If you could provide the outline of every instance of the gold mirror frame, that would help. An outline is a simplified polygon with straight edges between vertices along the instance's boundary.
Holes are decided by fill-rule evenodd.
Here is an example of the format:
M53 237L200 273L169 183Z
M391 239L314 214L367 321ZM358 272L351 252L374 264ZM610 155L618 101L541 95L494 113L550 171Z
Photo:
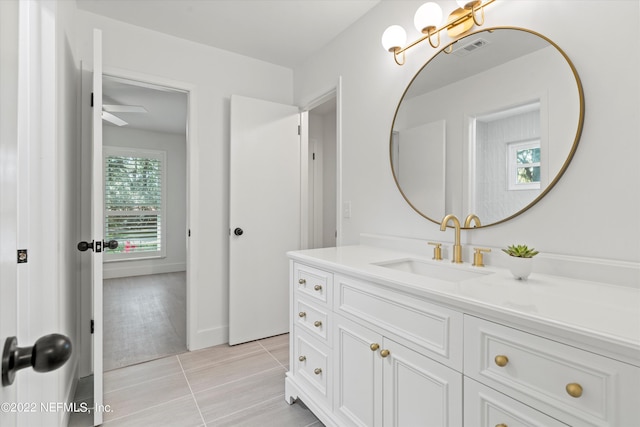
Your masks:
M435 58L442 54L449 55L446 51L450 51L456 43L466 38L485 32L493 32L497 30L512 30L525 32L541 38L555 48L562 56L573 73L579 97L579 115L575 137L566 159L560 169L555 176L536 198L524 207L516 212L502 219L488 224L484 224L476 228L481 228L503 223L512 219L526 211L539 202L556 184L560 179L568 167L576 151L582 133L584 118L584 96L582 84L580 78L574 65L565 52L554 42L547 37L541 34L531 30L517 27L493 27L483 29L466 35L453 41L441 49L435 54L418 70L405 89L399 101L394 115L389 138L389 154L390 164L395 183L398 189L407 203L419 214L423 217L437 224L441 223L441 219L435 219L428 216L417 208L409 199L401 187L394 169L393 158L393 137L397 116L403 101L407 93L416 79L428 66Z

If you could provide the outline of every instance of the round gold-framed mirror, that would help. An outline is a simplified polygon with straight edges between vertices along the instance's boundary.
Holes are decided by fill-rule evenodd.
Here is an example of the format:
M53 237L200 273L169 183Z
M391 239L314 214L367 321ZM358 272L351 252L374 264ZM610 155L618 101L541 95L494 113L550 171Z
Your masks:
M530 208L543 198L559 180L571 161L578 145L584 121L584 94L578 73L566 53L550 39L534 31L513 27L495 27L481 30L465 36L444 47L417 72L400 99L393 121L390 138L390 158L394 179L402 195L412 208L426 218L438 224L445 215L453 213L460 219L475 213L485 227L509 220Z

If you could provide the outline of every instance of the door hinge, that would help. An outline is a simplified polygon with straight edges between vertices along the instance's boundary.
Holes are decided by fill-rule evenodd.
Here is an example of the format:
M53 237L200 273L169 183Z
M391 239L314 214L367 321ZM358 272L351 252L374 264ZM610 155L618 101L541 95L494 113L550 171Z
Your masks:
M312 160L315 160L315 153L313 153L312 156Z
M301 127L299 124L297 128L298 135L301 135Z
M94 94L92 91L91 96L91 107L95 106L94 105Z
M191 231L192 230L188 229L188 237L192 236L191 235Z
M94 334L94 321L95 320L91 319L90 329L90 333L93 334Z
M18 249L17 252L17 263L27 263L28 261L28 254L27 249Z

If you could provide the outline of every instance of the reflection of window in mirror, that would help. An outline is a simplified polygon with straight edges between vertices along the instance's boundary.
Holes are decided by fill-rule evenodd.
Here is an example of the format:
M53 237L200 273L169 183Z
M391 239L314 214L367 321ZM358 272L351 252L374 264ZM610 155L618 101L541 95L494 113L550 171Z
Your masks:
M509 190L528 190L540 188L540 140L534 140L525 142L509 143L507 153L507 160L509 175L508 182L509 186Z

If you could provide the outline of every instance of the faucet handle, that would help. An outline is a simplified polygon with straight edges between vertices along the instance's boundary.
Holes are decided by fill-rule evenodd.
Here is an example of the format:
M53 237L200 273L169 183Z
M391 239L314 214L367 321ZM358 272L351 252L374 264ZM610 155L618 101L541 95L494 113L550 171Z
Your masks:
M476 267L484 267L483 258L483 252L491 252L491 249L487 248L474 248L474 260L472 265Z
M433 259L438 261L442 260L442 251L441 247L442 245L441 243L433 242L428 242L429 245L433 245L434 247L433 255Z

